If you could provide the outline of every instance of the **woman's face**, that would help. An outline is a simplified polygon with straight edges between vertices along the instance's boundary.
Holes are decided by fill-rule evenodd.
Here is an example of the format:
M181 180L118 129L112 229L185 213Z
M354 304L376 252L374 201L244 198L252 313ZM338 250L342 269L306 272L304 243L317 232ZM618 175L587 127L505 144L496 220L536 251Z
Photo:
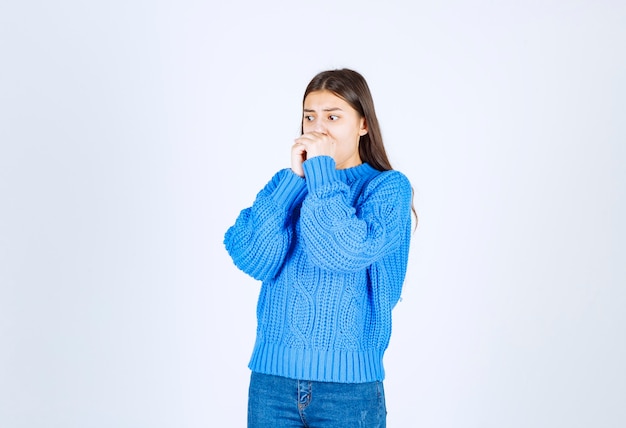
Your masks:
M329 136L335 142L335 160L337 169L344 169L362 164L359 153L359 141L361 136L367 134L367 127L365 119L343 99L326 90L310 92L304 100L302 129L304 134L315 132Z

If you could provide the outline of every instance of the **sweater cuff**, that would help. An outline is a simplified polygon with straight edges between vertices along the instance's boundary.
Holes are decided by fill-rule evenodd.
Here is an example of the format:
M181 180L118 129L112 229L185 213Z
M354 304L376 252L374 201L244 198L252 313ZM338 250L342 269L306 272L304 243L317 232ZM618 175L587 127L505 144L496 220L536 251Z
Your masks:
M284 179L280 180L277 186L272 193L272 197L278 206L286 207L289 212L304 199L307 189L304 178L300 177L289 169L285 174Z
M333 158L329 156L317 156L307 160L303 164L303 169L305 174L307 187L310 193L319 188L339 180L339 175L336 169L336 164Z

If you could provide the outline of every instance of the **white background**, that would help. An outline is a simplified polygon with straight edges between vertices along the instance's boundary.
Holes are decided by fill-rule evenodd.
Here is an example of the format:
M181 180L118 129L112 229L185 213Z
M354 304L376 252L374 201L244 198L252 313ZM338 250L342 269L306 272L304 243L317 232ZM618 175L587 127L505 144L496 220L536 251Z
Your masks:
M289 165L289 148L298 133L302 92L313 75L326 68L349 67L360 71L370 83L392 164L412 180L420 222L414 238L403 299L394 312L394 335L385 358L389 427L467 428L504 427L622 427L626 425L626 208L626 4L622 1L316 1L37 1L3 2L0 7L0 421L1 427L245 427L249 358L254 339L257 283L236 269L222 246L223 233L276 170Z

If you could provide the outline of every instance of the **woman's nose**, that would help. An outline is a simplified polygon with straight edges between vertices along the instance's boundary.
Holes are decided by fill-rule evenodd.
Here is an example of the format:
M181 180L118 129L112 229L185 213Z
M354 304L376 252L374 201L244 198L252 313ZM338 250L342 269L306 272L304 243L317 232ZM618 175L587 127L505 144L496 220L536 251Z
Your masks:
M314 126L314 131L319 133L326 134L327 129L321 121L316 121L315 125Z

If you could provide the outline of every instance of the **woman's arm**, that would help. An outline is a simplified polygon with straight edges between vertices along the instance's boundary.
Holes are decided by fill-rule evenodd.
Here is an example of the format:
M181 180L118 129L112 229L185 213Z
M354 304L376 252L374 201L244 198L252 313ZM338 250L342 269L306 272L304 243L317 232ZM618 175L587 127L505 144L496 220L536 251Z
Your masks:
M294 232L292 213L306 195L306 185L303 178L299 177L290 170L285 169L278 172L258 194L252 206L241 211L234 225L228 229L225 235L224 242L226 248L236 266L246 273L258 280L267 280L276 276L290 247Z
M301 233L304 244L314 263L325 269L346 272L352 272L364 269L404 245L408 245L411 223L411 206L412 190L408 179L398 171L386 171L373 178L365 188L355 208L348 201L349 187L338 179L331 157L316 157L303 163L309 192L302 206L301 213Z

